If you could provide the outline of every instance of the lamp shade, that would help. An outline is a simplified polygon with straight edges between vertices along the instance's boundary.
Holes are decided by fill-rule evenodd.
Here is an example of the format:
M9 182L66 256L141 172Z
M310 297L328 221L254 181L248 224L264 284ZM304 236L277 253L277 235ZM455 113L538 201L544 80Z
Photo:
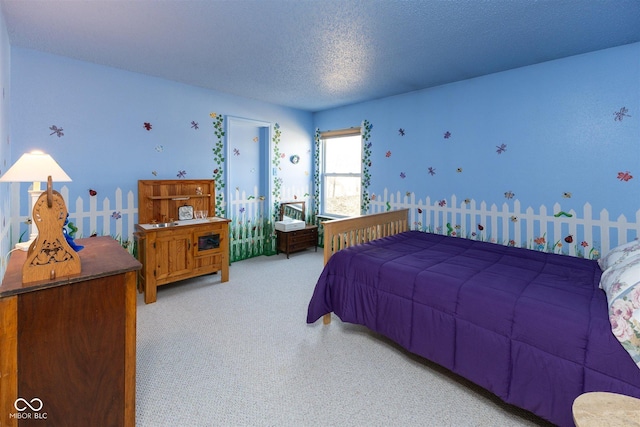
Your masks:
M46 182L51 175L52 181L61 182L73 181L71 179L51 156L40 151L31 151L33 152L23 154L0 178L0 181L7 182Z

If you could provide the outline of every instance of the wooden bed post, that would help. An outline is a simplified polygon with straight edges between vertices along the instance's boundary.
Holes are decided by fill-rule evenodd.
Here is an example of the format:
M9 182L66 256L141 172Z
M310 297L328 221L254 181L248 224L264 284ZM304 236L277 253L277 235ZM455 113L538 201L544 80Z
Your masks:
M342 249L364 243L369 241L404 232L409 230L409 209L401 209L394 211L365 215L323 222L324 232L324 264L326 265L332 255ZM328 325L331 321L331 312L323 316L323 324Z

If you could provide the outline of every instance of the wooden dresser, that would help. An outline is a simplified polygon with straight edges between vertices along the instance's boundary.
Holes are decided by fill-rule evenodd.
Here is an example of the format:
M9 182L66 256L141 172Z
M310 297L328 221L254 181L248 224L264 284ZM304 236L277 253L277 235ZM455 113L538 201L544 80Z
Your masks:
M318 238L318 227L314 225L306 225L304 229L289 231L276 231L277 235L277 252L282 252L286 254L288 259L290 253L300 251L309 248L314 247L317 252Z
M142 265L109 236L76 240L77 244L85 246L78 252L83 268L79 275L22 285L22 266L28 253L20 251L12 253L0 291L0 426L135 426L136 303L136 272Z
M220 272L221 283L229 280L229 219L214 217L215 211L215 188L213 180L141 180L138 184L139 209L135 237L139 260L143 266L138 277L138 290L144 293L145 304L157 301L157 287L192 277ZM185 218L184 211L189 212L207 211L209 215L204 218Z
M277 244L277 253L282 252L286 254L288 259L290 253L314 247L317 252L318 240L318 226L306 224L304 228L297 230L286 231L276 230ZM288 216L305 221L306 217L305 210L305 201L297 202L283 202L280 206L280 213L279 217L281 221Z

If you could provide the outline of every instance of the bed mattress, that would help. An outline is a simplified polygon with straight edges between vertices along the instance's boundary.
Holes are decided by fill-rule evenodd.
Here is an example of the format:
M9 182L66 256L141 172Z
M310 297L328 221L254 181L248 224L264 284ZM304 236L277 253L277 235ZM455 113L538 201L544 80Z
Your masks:
M409 351L435 362L489 390L506 402L531 411L560 426L573 426L571 406L577 396L588 391L609 391L640 397L640 370L611 332L605 293L598 287L601 271L596 261L459 238L414 231L410 231L338 251L330 258L318 281L308 308L307 322L312 323L331 311L343 321L363 325L393 340Z

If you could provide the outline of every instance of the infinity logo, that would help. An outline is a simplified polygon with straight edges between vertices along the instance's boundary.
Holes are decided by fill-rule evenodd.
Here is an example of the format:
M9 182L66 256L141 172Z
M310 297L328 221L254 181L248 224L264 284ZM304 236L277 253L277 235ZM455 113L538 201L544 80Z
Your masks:
M27 409L27 407L36 412L41 410L43 406L43 402L38 398L34 398L30 401L25 400L27 399L22 398L18 398L14 403L14 405L15 409L21 412ZM23 405L18 406L19 403L22 403ZM36 408L36 404L40 405L37 406Z

